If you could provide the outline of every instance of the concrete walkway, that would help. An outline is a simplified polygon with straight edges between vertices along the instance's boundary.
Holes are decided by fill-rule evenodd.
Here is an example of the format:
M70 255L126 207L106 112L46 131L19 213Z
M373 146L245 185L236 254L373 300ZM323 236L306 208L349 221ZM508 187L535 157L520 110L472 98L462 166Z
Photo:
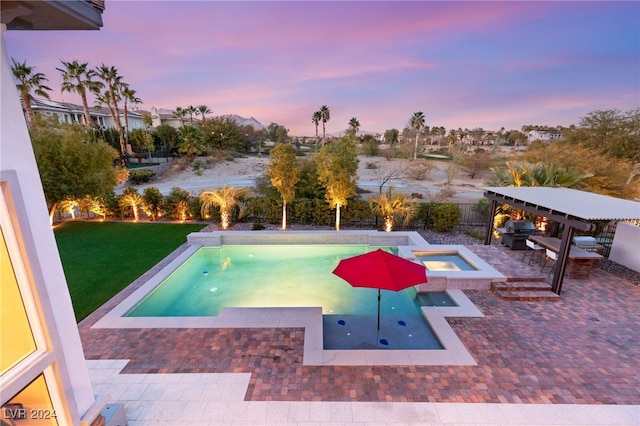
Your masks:
M493 404L381 402L244 401L250 379L251 373L138 374L119 374L128 360L87 360L95 393L110 395L113 400L124 404L129 426L189 425L272 425L276 426L349 425L523 425L637 425L640 418L640 406L610 405Z

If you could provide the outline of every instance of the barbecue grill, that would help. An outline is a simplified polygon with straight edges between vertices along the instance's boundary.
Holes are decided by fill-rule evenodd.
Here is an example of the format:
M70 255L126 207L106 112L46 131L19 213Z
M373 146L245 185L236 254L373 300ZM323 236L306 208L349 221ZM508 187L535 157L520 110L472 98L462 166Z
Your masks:
M604 247L598 244L596 238L589 236L573 236L573 244L578 247L587 251L601 253Z
M533 222L527 221L516 221L510 220L505 223L504 227L500 230L502 235L501 242L504 245L514 250L526 250L526 241L530 235L536 235L540 233L534 226Z

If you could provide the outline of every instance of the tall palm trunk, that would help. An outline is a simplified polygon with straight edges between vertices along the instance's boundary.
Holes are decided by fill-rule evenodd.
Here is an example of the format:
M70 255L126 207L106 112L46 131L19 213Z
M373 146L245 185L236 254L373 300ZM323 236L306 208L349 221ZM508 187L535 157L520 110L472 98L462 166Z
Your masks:
M108 104L110 112L114 121L114 124L119 135L119 141L121 150L121 154L123 158L123 163L126 156L126 143L124 138L124 134L122 126L120 119L120 114L117 105L115 89L111 88L109 90L109 100Z
M21 97L23 102L23 104L27 117L29 124L32 123L33 119L33 111L31 105L31 99L28 93L21 93Z
M128 107L126 98L125 97L123 109L124 111L124 123L125 121L124 131L127 137L126 138L128 141L128 133L129 129L128 120Z
M83 88L79 93L81 97L82 104L85 118L85 123L87 127L93 128L94 127L92 121L91 122L90 112L87 99L86 92Z

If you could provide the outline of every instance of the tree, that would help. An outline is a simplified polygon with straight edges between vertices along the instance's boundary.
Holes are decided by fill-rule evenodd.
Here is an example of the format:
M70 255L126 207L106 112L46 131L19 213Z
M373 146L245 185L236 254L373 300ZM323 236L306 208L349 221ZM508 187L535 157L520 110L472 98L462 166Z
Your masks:
M198 128L191 126L184 126L179 129L179 141L177 147L178 152L183 155L193 158L199 154L204 150L202 131Z
M478 148L471 154L464 154L456 158L456 163L468 172L471 179L473 179L480 173L490 169L492 158L489 152L485 151L484 149Z
M97 74L104 84L105 92L96 97L99 103L106 103L112 117L116 129L119 135L120 151L124 163L127 154L126 147L125 136L120 119L120 114L118 106L118 102L121 98L122 78L115 67L103 64L97 68Z
M389 129L385 131L384 135L384 139L385 143L391 145L389 146L393 146L398 143L399 134L399 130L394 128L393 129Z
M611 157L600 149L587 147L582 143L561 140L553 143L533 142L525 153L521 154L517 159L530 163L554 163L561 167L567 168L578 173L591 175L579 183L578 188L592 192L632 200L640 196L640 170L630 159ZM566 154L571 151L571 155Z
M139 209L143 206L144 198L138 193L136 188L130 187L126 187L119 199L119 203L120 207L123 211L126 209L131 208L133 213L135 223L139 220Z
M410 120L410 127L416 132L416 136L415 142L413 159L417 158L418 143L419 135L421 130L424 126L425 122L425 118L423 112L419 111L414 113Z
M134 149L137 153L144 152L151 153L155 151L155 147L152 136L147 130L143 129L135 129L129 133L129 142Z
M113 162L117 157L117 152L102 140L94 141L86 126L63 124L58 124L55 119L34 119L30 134L32 143L47 203L50 208L50 218L52 219L58 203L68 198L79 199L89 196L99 196L113 189L117 181L117 171L113 166Z
M359 121L356 117L352 117L349 122L348 125L348 130L352 132L356 136L361 126Z
M340 230L340 210L342 206L346 206L349 198L356 195L357 175L358 162L355 144L351 138L347 137L343 137L338 143L329 145L323 146L319 152L317 161L318 167L318 177L320 182L326 189L325 197L331 208L336 208L336 230Z
M232 116L218 116L207 121L202 130L205 145L207 148L227 150L243 153L248 151L248 141L242 128Z
M240 216L242 216L243 210L243 205L239 202L239 198L249 194L249 190L245 188L237 188L224 185L223 188L216 190L204 191L200 194L201 208L201 213L203 217L207 217L207 213L209 213L212 207L219 207L220 210L221 224L224 231L230 227L232 210L236 207L240 207Z
M53 90L43 83L48 80L43 73L34 73L35 67L26 65L26 61L21 63L12 58L12 62L11 71L18 82L16 86L20 94L24 109L26 111L28 123L32 123L34 117L31 105L33 94L49 99L50 97L47 92Z
M154 145L159 147L162 146L164 150L172 151L177 144L179 139L179 135L177 129L167 124L164 124L159 126L153 131L152 135L154 138Z
M506 139L509 143L515 145L513 146L518 146L519 143L523 143L527 140L527 136L523 133L517 130L512 130L507 134Z
M322 123L323 130L323 134L322 145L324 146L326 134L325 125L330 119L330 112L329 108L325 105L323 105L320 109L319 111L320 119Z
M193 117L195 113L196 115L197 109L195 106L191 105L190 105L184 109L185 113L189 115L190 125L193 126Z
M176 118L180 119L180 126L182 126L184 117L186 114L186 110L183 108L178 106L172 113L172 116Z
M127 136L129 131L128 116L128 103L136 105L142 103L141 99L136 96L136 91L131 89L128 85L124 84L121 87L121 96L123 100L123 110L125 122L125 126L124 131Z
M625 112L614 109L608 110L597 110L591 112L581 119L579 126L567 129L563 133L563 138L572 145L582 144L588 148L602 152L611 157L630 160L636 163L640 163L640 107Z
M265 134L265 138L276 143L283 143L288 141L289 139L288 131L286 127L273 122L268 125Z
M282 229L285 230L287 225L287 204L291 202L295 198L296 186L300 178L296 160L296 153L294 147L289 144L282 143L277 145L270 152L270 162L268 168L268 173L271 183L279 192L283 200L282 221Z
M317 150L318 129L319 124L322 120L321 113L320 111L315 111L312 115L311 121L314 123L315 127L315 144Z
M87 90L94 92L99 89L99 82L92 80L96 75L95 70L88 68L88 63L80 63L76 60L69 62L61 61L65 69L55 68L62 73L63 81L61 87L61 92L75 92L80 96L83 108L84 114L85 125L89 127L93 127L87 100Z
M574 188L582 181L591 176L590 174L577 172L553 163L538 163L516 162L506 162L506 169L493 169L494 176L489 183L490 186L514 186L518 187L527 186L559 187Z
M409 197L401 193L392 194L390 190L388 194L384 194L370 200L370 205L374 214L384 218L386 232L391 232L396 221L402 221L404 225L408 225L418 212L418 205L413 197Z
M196 109L196 115L198 115L202 116L202 127L204 127L206 118L206 115L211 114L212 110L206 105L199 105Z
M163 214L163 205L164 197L156 187L146 187L143 192L143 202L142 207L146 215L150 217L152 221L154 221Z

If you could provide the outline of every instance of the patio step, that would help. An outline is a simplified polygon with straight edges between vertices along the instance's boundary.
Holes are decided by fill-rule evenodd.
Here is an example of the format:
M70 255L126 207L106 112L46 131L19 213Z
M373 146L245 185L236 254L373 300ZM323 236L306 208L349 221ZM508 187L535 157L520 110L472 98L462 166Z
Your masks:
M552 286L543 281L536 281L524 280L522 281L492 282L491 286L491 290L495 292L498 291L550 291Z
M492 283L491 289L498 297L504 300L521 301L556 301L560 299L560 296L551 291L551 287L548 283L533 281L526 281L522 282L506 282Z
M519 275L517 276L511 276L507 275L507 279L506 281L511 283L516 282L543 282L547 279L547 275L537 274L535 272L530 276Z

